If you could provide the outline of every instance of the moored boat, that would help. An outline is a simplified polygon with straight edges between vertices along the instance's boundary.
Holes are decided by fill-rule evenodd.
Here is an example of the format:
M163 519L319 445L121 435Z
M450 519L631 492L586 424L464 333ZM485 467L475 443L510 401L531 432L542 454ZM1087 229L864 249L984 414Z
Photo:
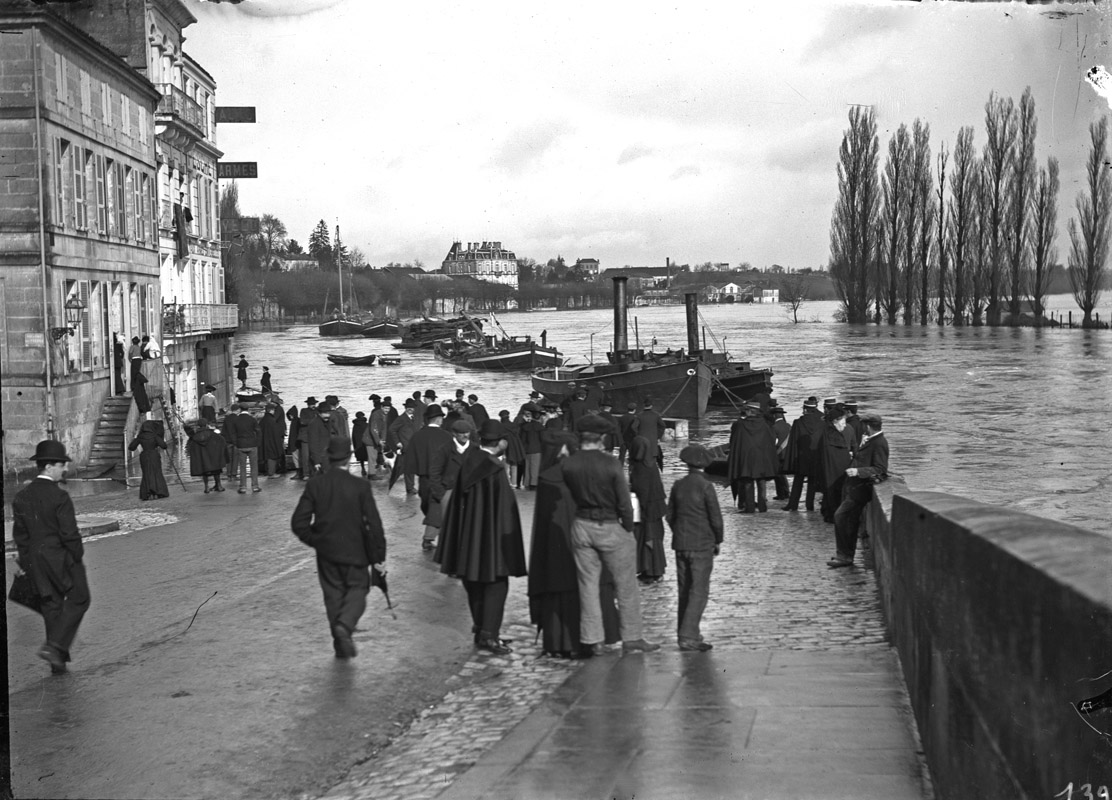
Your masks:
M401 364L402 360L400 356L390 355L380 355L378 359L378 364L381 366L397 366Z
M363 324L359 319L348 317L338 317L322 323L318 328L319 335L323 337L352 336L359 335L363 328Z
M473 324L477 324L481 327L481 322L470 320L467 316L450 319L429 319L419 320L402 326L402 341L391 345L399 349L432 349L436 341L449 341L457 337L461 331L470 328Z
M362 356L350 356L335 354L326 354L327 359L334 364L344 366L369 366L374 364L377 357L376 353Z
M532 387L549 399L559 402L569 399L580 389L587 390L589 404L606 395L617 409L631 402L640 407L646 398L650 398L655 409L665 416L696 417L703 416L716 388L728 402L747 399L761 392L771 392L771 370L753 370L747 362L731 362L727 355L699 347L696 295L686 294L688 348L657 353L628 348L625 277L614 277L615 348L608 356L609 363L567 368L542 369L532 375Z
M380 338L390 338L400 335L402 326L396 319L383 318L385 319L373 320L365 324L360 331L361 335L365 337Z
M499 340L494 337L486 337L488 342L480 343L463 340L436 343L433 348L436 357L458 366L477 369L509 371L529 371L541 368L559 366L563 361L562 354L553 348L537 344L528 336Z

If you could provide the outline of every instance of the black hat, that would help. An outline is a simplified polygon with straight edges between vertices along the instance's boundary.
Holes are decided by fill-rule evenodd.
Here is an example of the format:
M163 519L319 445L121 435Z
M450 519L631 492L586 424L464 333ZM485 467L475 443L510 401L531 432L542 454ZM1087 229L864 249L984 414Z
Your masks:
M652 406L653 402L652 397L647 396L643 398L643 406L647 408Z
M527 403L521 408L522 413L529 413L535 416L543 413L541 407L536 404L532 403Z
M319 403L317 409L319 413L330 413L333 407L329 402Z
M803 404L804 408L817 408L818 404L817 397L813 396L809 396Z
M636 403L632 402L628 402L630 403L627 403L627 411L636 411Z
M861 421L864 425L868 425L877 430L882 430L882 417L878 414L869 412L861 415Z
M338 396L330 394L326 396L325 400L329 403L334 406L339 404L339 400Z
M371 394L368 398L369 400L374 401L379 401L382 399L380 395L376 394Z
M681 461L695 467L704 469L712 463L713 459L708 449L702 445L694 444L689 444L681 450L679 457Z
M340 436L334 436L330 438L327 450L327 456L330 461L340 461L350 457L352 452L350 442L347 438Z
M613 404L610 398L606 397L600 398L599 405L601 407L612 407Z
M858 404L856 400L848 399L842 402L847 410L850 410L855 412L858 408Z
M493 442L505 438L505 433L501 424L494 420L485 420L482 424L479 430L479 437L482 442Z
M509 418L510 414L509 410L503 409L498 412L500 418Z
M750 409L761 410L761 405L759 401L754 399L750 399L744 404L744 408Z
M474 431L474 426L472 422L466 419L461 418L454 421L450 426L453 433L467 433L469 434Z
M407 398L404 402L404 408L414 408L416 404L412 398Z
M381 399L382 405L392 406L392 400L391 396L386 396Z
M604 434L612 432L612 428L609 422L605 419L597 415L589 414L580 418L576 423L576 431L580 433L587 433Z
M215 387L210 384L206 384L204 388L206 392L213 392L215 391Z
M444 411L440 405L434 403L427 406L423 414L423 418L426 422L436 418L444 418Z
M35 454L29 458L35 461L62 462L68 462L73 460L67 455L65 445L61 442L50 440L43 440L37 444Z
M312 406L317 404L317 400L314 396L310 396L305 400L306 405Z
M424 393L424 397L435 399L437 397L437 393L431 389L427 389Z
M581 395L585 397L588 393L587 389L583 387L576 388L574 393L576 396Z
M463 398L465 393L463 389L457 389L455 392L455 397L457 398Z
M529 397L532 398L538 398L540 397L540 393L534 390L529 393Z
M772 406L769 410L772 414L776 415L785 416L786 414L785 410L781 407L777 406Z
M361 411L357 411L355 414L355 418L363 418L365 417L365 413Z

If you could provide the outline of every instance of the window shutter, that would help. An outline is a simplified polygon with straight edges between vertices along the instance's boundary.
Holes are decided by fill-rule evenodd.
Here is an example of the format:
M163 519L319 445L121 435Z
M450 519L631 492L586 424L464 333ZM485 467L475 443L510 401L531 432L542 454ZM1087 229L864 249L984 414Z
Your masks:
M102 234L108 232L105 163L104 155L96 154L95 159L95 186L97 206L97 230Z
M78 282L78 290L80 298L85 307L82 311L79 326L79 331L81 351L80 362L82 371L92 370L92 346L90 332L90 287L88 281L83 280Z

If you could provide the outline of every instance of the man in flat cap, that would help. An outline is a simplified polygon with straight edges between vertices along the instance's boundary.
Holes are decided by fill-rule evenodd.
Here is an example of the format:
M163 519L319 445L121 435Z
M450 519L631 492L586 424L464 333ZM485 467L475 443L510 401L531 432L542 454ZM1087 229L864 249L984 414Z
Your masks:
M474 641L480 649L496 655L506 655L513 651L499 638L510 579L527 574L521 523L514 493L510 486L501 456L507 446L500 423L489 419L479 430L480 447L465 452L452 494L444 506L440 539L435 552L435 559L441 566L441 572L460 578L466 591L473 621Z
M69 458L61 441L45 440L38 443L35 454L31 458L36 464L38 475L15 495L12 503L13 521L13 539L17 549L17 565L29 575L42 599L41 613L45 624L46 640L38 652L39 657L48 662L53 674L63 673L70 658L69 650L91 601L83 557L83 547L71 498L59 484L64 479Z
M686 446L680 453L680 458L688 467L688 475L673 483L668 502L667 519L673 533L672 545L675 553L678 588L678 610L677 633L679 649L689 651L705 651L713 648L701 635L700 622L709 598L710 580L714 557L718 555L723 538L723 522L715 488L704 474L711 461L711 455L705 447L695 444Z
M834 515L836 546L836 554L827 564L834 569L852 565L855 555L861 516L864 508L873 497L873 485L885 480L888 474L889 446L882 430L882 421L879 415L867 413L860 417L864 434L855 452L851 466L847 469L842 501Z
M449 430L452 439L451 446L435 451L429 467L429 483L430 511L425 519L434 521L437 535L443 522L443 510L449 500L465 456L471 450L478 448L478 444L473 441L474 429L470 421L456 418Z
M481 429L483 423L490 419L490 414L484 405L479 402L479 397L475 394L469 394L467 400L466 410L473 420L477 428Z
M636 575L636 546L630 490L623 470L616 458L604 452L603 437L609 430L609 422L591 415L580 422L580 450L563 460L564 480L577 507L571 537L577 570L581 612L581 640L586 654L599 655L603 653L604 634L599 587L602 564L606 564L615 582L620 615L620 627L624 652L647 652L659 649L661 645L644 640L639 587Z
M370 484L349 473L347 468L351 453L350 441L342 437L332 437L327 448L328 469L309 481L291 518L291 528L297 537L316 551L318 575L337 659L348 659L357 656L352 634L366 607L366 597L371 585L369 566L385 574L386 542L382 525Z
M412 435L407 448L407 455L411 467L418 480L418 493L422 512L424 516L423 523L422 550L432 550L440 527L441 513L439 502L431 497L431 474L434 461L441 456L439 451L453 446L453 439L451 433L443 428L444 413L442 407L434 402L423 409L424 425Z

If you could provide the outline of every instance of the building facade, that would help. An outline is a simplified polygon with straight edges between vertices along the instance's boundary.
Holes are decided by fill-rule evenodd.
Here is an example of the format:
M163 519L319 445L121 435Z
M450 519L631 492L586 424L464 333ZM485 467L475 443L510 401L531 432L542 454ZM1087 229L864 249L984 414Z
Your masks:
M160 97L155 88L112 51L53 12L28 2L9 2L0 11L0 56L5 80L0 81L0 150L7 174L0 202L0 359L3 365L4 479L26 476L34 465L26 459L37 441L49 437L62 441L78 464L88 457L103 402L115 391L114 335L127 345L133 336L158 335L161 323L156 192L155 113Z
M185 418L197 417L199 399L207 382L215 386L222 406L233 401L232 361L233 339L238 323L238 306L225 303L225 286L220 247L217 163L222 154L216 143L215 104L216 83L210 75L183 50L185 29L197 20L181 0L78 0L60 7L69 20L117 54L156 87L159 97L154 123L157 163L159 273L161 290L163 359L175 404Z
M485 281L507 285L516 290L518 286L518 276L517 259L513 252L502 248L502 242L468 242L466 249L460 241L454 241L440 269L445 274L453 276L466 276Z

